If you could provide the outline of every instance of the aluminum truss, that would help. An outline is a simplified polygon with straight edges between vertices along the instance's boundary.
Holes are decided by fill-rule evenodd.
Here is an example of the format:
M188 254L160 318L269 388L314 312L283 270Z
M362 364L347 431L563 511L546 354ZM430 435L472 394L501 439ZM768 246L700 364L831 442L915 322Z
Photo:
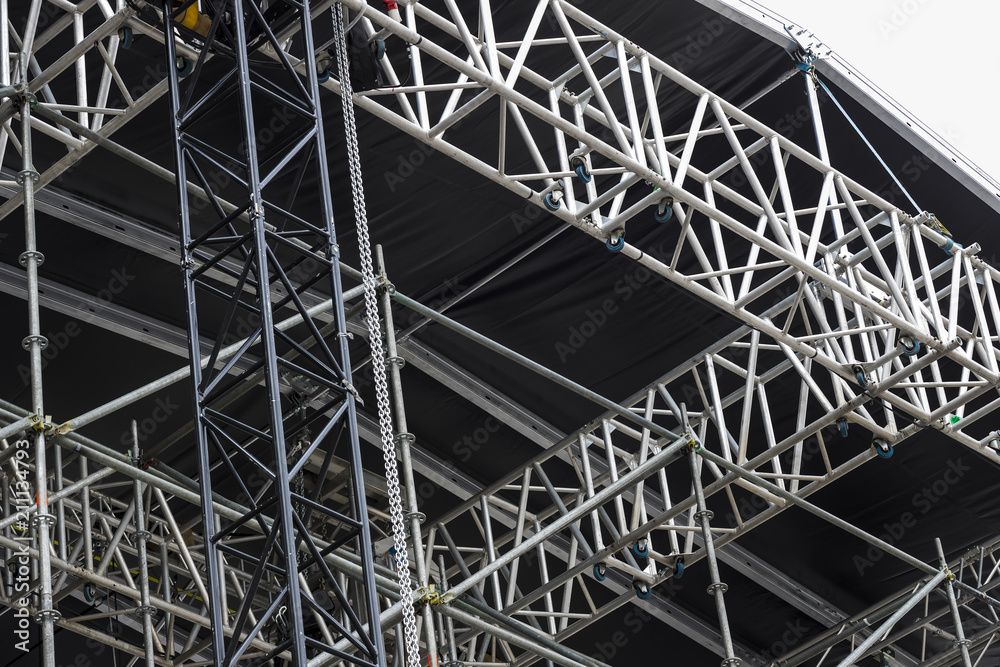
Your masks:
M479 592L493 604L562 639L635 598L630 584L653 585L673 576L680 556L690 566L708 552L694 549L695 493L659 482L665 464L679 452L670 432L686 432L720 459L705 490L729 495L738 526L713 529L718 548L792 503L758 482L769 479L779 490L803 498L876 456L871 450L841 461L824 444L840 417L892 445L931 425L987 456L991 435L964 431L994 407L986 398L996 385L994 270L926 225L928 217L909 217L705 90L565 2L539 3L526 35L499 43L492 34L489 2L478 5L479 35L452 2L438 15L424 4L405 7L405 27L369 10L366 18L407 40L415 64L413 86L386 95L358 94L356 103L520 194L558 206L557 216L616 247L629 221L671 196L678 226L678 248L666 262L625 243L620 251L750 324L566 439L510 479L471 498L461 510L484 532L470 550L494 543L484 559L470 559L461 545L437 545L458 515L444 517L428 531L431 549L451 560L427 559L453 591ZM109 450L73 434L52 439L109 466L87 476L84 466L77 484L60 470L51 500L87 515L91 502L74 501L114 470L167 493L137 512L163 531L152 543L187 568L174 573L192 582L179 598L167 585L148 597L152 605L187 622L184 651L169 653L176 664L204 659L196 628L212 624L193 591L203 594L212 565L198 534L192 549L170 525L170 503L197 502L227 522L260 515L247 529L281 524L257 508L201 501L194 481L140 469ZM166 89L162 80L136 103L129 99L115 120L103 125L104 102L89 108L85 77L77 77L77 103L38 109L53 126L32 119L32 128L60 136L71 152L43 173L40 188L100 143L103 139ZM80 12L99 7L106 20L96 32L74 38L74 50L31 79L34 92L88 55L105 59L102 77L123 87L114 65L116 31L126 23L156 36L156 30L104 4L80 3ZM441 634L465 622L470 631L440 645L470 661L484 654L483 630L506 651L520 645L519 665L542 655L568 665L576 661L531 646L521 625L511 637L459 613L437 623ZM57 527L89 549L53 559L53 568L142 602L142 583L126 565L115 579L94 571L88 521L61 521ZM500 145L497 155L473 156L464 151L456 122L496 98ZM548 17L565 33L545 46L570 49L578 65L552 80L531 69L534 29ZM769 420L766 385L784 373L797 378L801 391L794 430L781 434ZM655 94L670 81L687 92L696 121L683 133L663 137ZM244 277L239 309L268 293L241 256L207 266L202 274L230 287ZM117 500L107 497L105 540L122 566L141 540ZM603 563L607 587L622 593L613 605L576 607L588 598L582 572ZM815 172L823 184L809 201L793 202L784 179L790 170ZM723 136L734 151L729 162L698 167L697 145ZM193 191L214 200L234 224L248 224L239 207L182 176L182 194ZM243 570L225 567L228 599L244 599L254 582ZM330 567L365 580L365 567L350 552L325 555ZM423 81L421 52L455 70L454 81ZM767 194L748 155L769 150L776 183ZM745 522L734 499L741 489L765 500L767 509ZM515 584L553 565L547 554L562 558L567 569L546 574L539 589L521 592ZM557 463L574 471L579 485L563 488L544 483ZM530 156L536 172L511 176L506 167L520 150ZM753 187L740 192L720 182L738 165ZM399 597L384 569L375 577L385 606ZM723 460L747 470L769 467L755 482L724 471ZM425 22L455 41L440 46L418 34ZM519 505L524 497L550 499L552 506L529 513ZM192 347L192 359L221 347L222 335ZM548 125L556 141L531 132L526 113ZM934 268L925 250L937 244L951 256ZM575 196L576 160L593 179ZM271 298L312 317L290 301L301 283ZM53 36L78 24L68 13L50 27ZM9 405L3 416L12 424L24 424L28 416ZM262 656L283 646L256 639L249 642ZM285 63L310 71L310 61L288 53ZM507 120L522 143L507 151ZM55 622L81 633L94 631L66 619ZM470 488L451 477L450 488L467 496ZM972 638L981 645L992 642L992 629ZM258 368L267 354L242 355ZM528 543L544 549L531 565ZM744 424L759 424L766 436L761 440ZM644 568L628 546L648 553ZM174 46L193 61L198 53L184 45ZM976 310L971 319L959 313L962 302ZM705 215L708 227L691 222L693 212ZM786 299L774 306L773 291L785 289ZM4 546L16 548L8 521ZM67 431L96 417L67 421ZM167 638L165 614L155 636ZM799 229L798 220L811 218L812 229ZM710 104L715 124L702 124ZM950 664L946 653L929 664ZM117 401L103 416L128 404Z
M964 434L965 404L990 392L1000 380L994 346L1000 315L995 286L1000 273L975 256L979 246L964 247L942 234L930 215L904 212L627 39L562 0L540 0L524 34L501 42L492 34L490 2L483 0L469 17L447 2L441 15L422 3L407 6L403 24L378 13L366 12L373 25L401 38L415 63L430 57L449 69L442 81L425 81L417 64L412 85L363 94L355 104L510 190L554 211L555 215L709 303L747 323L790 355L797 355L830 376L831 407L839 408L863 394L881 390L886 409L901 411L924 426L933 425L978 451L986 451L987 437ZM669 205L676 228L675 247L668 257L624 241L629 223L639 216L665 216ZM684 97L692 118L686 130L666 135L660 105L667 88L675 105ZM462 134L496 121L499 145L487 154L469 154ZM543 59L559 49L574 65L556 77L545 77L528 66ZM863 423L891 443L900 433L890 415L876 421L849 410L846 419ZM733 156L716 165L699 161L699 144L727 145ZM815 192L793 199L787 174L814 175ZM557 23L562 34L541 44L533 41L543 19ZM774 293L796 294L783 310L772 311ZM425 23L444 35L445 43L437 44L419 32ZM471 130L459 122L482 108L488 109ZM749 185L738 190L725 182L735 169ZM959 307L968 304L976 310L968 322L960 318ZM955 259L935 264L940 248ZM467 25L479 19L480 33L473 36ZM360 11L361 0L345 0L344 5ZM385 69L396 84L390 62Z
M261 663L287 651L291 665L304 665L313 655L327 653L366 667L385 665L381 634L372 628L378 613L363 476L357 432L356 397L351 376L323 126L315 61L307 58L305 79L295 72L275 34L278 22L296 25L302 50L314 52L309 2L289 7L281 17L267 16L257 3L236 0L176 6L168 0L163 6L167 63L179 62L169 76L188 316L207 572L206 592L212 620L212 655L216 665L245 664L252 642L276 625L280 628L275 648L256 660ZM333 546L356 553L362 570L360 584L349 588L326 563L314 535L320 530L333 533ZM313 454L321 455L317 478L325 481L338 454L346 464L344 501L333 503L320 482L307 494L302 478ZM308 290L331 293L333 322L322 331L300 296ZM291 115L291 129L266 150L257 143L260 131L268 127L264 109ZM216 490L249 498L249 512L223 521L213 509L212 498ZM234 568L252 573L250 583L238 600L228 597L227 571ZM248 321L253 331L234 354L220 361L220 351ZM177 53L174 32L202 45L193 63ZM280 54L281 68L264 69L254 61L264 46ZM205 274L225 261L236 286L221 285ZM301 319L296 329L278 326L279 312L288 305ZM249 471L267 476L265 490L256 493L244 483ZM201 337L206 329L214 332L208 364L201 365ZM213 120L220 116L235 120L239 131L221 134ZM190 7L208 24L203 35L191 30ZM203 187L203 201L188 195L189 180ZM263 537L247 540L246 525L258 523ZM205 176L211 169L226 176L227 183L210 183ZM358 655L334 647L346 638ZM250 366L233 377L229 372L242 360ZM271 290L284 288L284 298L273 299ZM306 628L306 623L319 624L320 634ZM304 183L313 192L300 198ZM333 606L345 611L334 617Z

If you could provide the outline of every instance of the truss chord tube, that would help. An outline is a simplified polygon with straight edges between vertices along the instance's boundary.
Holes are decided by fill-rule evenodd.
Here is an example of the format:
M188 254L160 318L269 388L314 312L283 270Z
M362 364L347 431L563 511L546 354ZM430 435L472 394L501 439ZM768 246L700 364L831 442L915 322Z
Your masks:
M467 610L486 617L496 623L506 627L530 640L535 642L568 659L577 661L588 667L610 667L604 663L562 645L527 626L514 620L507 615L492 608L488 605L468 599L452 600L451 607L460 609L467 608Z
M749 470L729 462L724 458L700 447L695 450L697 454L721 467L746 479L780 497L798 506L891 555L899 559L925 574L938 574L938 570L906 553L886 542L862 530L809 502L802 499L797 496L782 489Z
M608 667L603 664L585 656L572 652L573 657L566 657L567 648L550 641L544 643L534 636L530 638L505 626L501 627L496 619L485 620L478 617L474 612L479 612L477 608L457 600L448 605L441 606L441 613L453 618L463 624L486 633L498 639L531 651L548 660L565 667Z
M897 623L915 606L923 599L942 581L949 576L947 569L938 572L903 604L889 619L851 652L848 656L839 663L837 667L851 667L875 644L888 634Z
M645 463L632 470L630 474L607 486L598 493L578 505L517 546L482 568L470 577L452 586L451 592L457 596L477 585L516 558L530 551L547 539L574 524L582 517L588 514L639 481L646 479L678 456L683 448L687 446L686 442L676 441L648 459Z

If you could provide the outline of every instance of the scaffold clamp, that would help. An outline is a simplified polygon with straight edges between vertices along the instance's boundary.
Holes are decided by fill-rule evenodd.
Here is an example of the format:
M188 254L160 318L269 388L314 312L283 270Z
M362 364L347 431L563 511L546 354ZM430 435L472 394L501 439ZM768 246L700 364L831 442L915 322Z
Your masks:
M419 588L416 592L420 596L418 602L422 604L434 606L448 603L453 599L453 595L448 592L442 594L437 592L434 584L429 584L428 586Z
M34 431L44 434L46 437L54 434L56 430L56 426L51 421L51 416L47 415L44 418L36 414L37 415L30 415L31 426Z

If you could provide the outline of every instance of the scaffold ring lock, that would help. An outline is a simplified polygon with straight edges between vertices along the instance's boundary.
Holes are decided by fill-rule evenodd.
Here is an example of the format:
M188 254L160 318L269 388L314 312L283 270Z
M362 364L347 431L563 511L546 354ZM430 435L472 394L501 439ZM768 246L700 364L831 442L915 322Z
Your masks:
M141 616L147 614L153 615L156 611L156 607L152 605L138 605L133 609L133 613L137 616Z
M417 511L412 511L404 514L404 520L409 521L416 519L418 523L423 524L426 520L426 516L424 513Z
M411 433L406 432L402 432L397 434L394 438L395 444L400 444L404 443L408 445L412 445L416 440L415 436Z
M722 667L738 667L743 661L739 658L733 657L735 658L728 658L723 660L721 664Z
M44 255L41 252L33 250L34 251L26 251L20 254L18 259L19 263L22 267L27 267L28 260L33 257L36 261L36 266L40 266L44 263L45 259Z
M59 621L62 617L61 613L57 610L54 609L38 610L33 616L36 623L41 623L46 620L50 620L53 622Z
M30 175L33 183L37 184L40 179L39 173L33 169L20 171L16 174L15 179L16 183L20 185L24 185L25 179Z
M46 349L49 340L44 336L40 335L29 335L22 340L22 347L27 350L30 350L32 345L37 342L42 350Z
M149 541L152 537L152 533L148 531L144 530L138 530L133 533L134 539L140 541Z
M723 582L717 582L709 585L706 590L709 595L714 595L717 589L723 594L728 591L728 585Z
M396 356L386 356L386 365L394 365L401 370L405 365L405 359L398 355Z
M36 527L41 524L52 525L56 522L56 518L53 514L47 513L37 513L31 517L30 523L32 527Z
M714 518L714 512L708 509L695 513L694 517L698 520L707 519L710 521Z

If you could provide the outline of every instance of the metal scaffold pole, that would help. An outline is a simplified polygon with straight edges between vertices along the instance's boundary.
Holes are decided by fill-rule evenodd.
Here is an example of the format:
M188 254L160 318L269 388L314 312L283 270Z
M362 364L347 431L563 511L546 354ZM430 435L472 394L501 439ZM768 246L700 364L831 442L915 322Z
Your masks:
M50 546L51 540L50 529L56 518L49 512L47 488L45 413L42 371L43 367L42 352L49 341L41 334L39 296L38 268L45 258L38 250L35 216L34 188L39 176L34 168L32 158L31 109L35 97L29 93L20 95L22 168L17 177L22 186L25 226L25 250L19 258L27 273L28 297L28 334L21 343L29 353L32 410L38 421L32 436L34 441L35 501L37 510L31 524L36 527L35 540L38 556L37 562L38 586L36 620L41 625L41 664L45 667L55 667L54 623L62 616L53 607L53 587ZM29 18L29 23L19 65L20 82L27 81L27 60L31 53L31 43L27 35L33 35L37 21L39 0L34 1Z
M412 548L417 580L420 587L426 589L429 585L428 573L421 526L426 516L419 511L412 466L411 447L415 441L415 436L408 432L401 375L403 360L398 352L392 310L392 294L395 290L387 275L381 244L375 247L376 281L379 287L385 339L385 360L372 359L372 363L384 363L387 371L396 434L394 440L397 446L402 489L405 493L407 511L404 518L408 524L410 544ZM431 667L437 667L439 662L434 616L429 605L424 605L421 610L426 650ZM370 335L379 335L374 329ZM368 323L373 328L375 323Z
M144 485L137 477L133 481L133 495L135 507L133 518L134 524L133 538L136 544L140 595L139 605L136 610L142 617L143 647L144 656L147 667L153 667L155 658L154 653L154 636L151 616L156 610L150 603L149 566L147 559L147 544L152 535L147 528L146 509L143 502ZM133 419L131 424L133 449L131 453L133 459L138 466L141 460L139 445L137 422Z
M949 575L946 569L934 575L930 580L911 595L909 599L874 632L839 663L837 667L851 667L876 643L888 635L894 626L914 607L929 594L940 583Z
M725 656L721 667L736 667L741 664L741 660L735 656L724 596L729 587L721 581L710 522L715 513L708 509L701 478L701 459L691 451L688 456L693 484L697 501L694 519L700 524L711 581L708 591L714 598Z
M969 649L970 642L966 639L954 588L953 576L948 572L949 576L945 589L955 629L955 645L960 651L963 667L973 667ZM947 573L947 562L940 538L935 538L935 545L941 566Z

